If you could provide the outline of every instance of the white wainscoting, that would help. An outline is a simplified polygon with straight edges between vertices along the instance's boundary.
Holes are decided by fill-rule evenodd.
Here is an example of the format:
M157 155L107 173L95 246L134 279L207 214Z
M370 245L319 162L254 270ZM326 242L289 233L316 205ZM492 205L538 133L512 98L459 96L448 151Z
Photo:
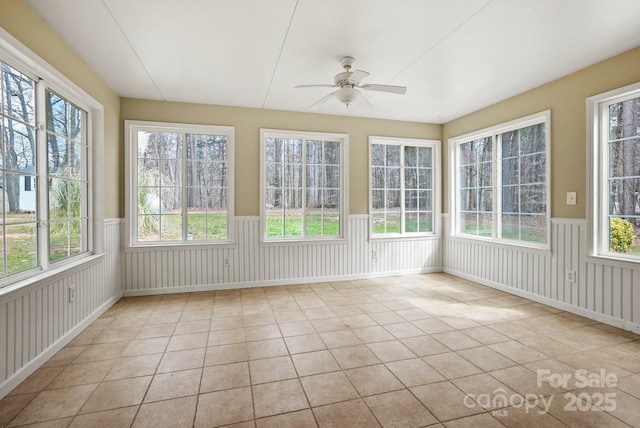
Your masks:
M368 240L368 215L352 215L349 219L349 239L339 243L321 243L259 244L260 230L259 217L237 217L235 226L237 245L217 248L198 248L156 249L134 248L126 250L124 256L124 295L135 295L297 283L361 278L399 274L442 271L442 263L439 238L412 239L394 241ZM229 258L230 266L224 267L225 258Z
M90 261L0 297L0 371L0 399L4 396L72 339L103 312L121 297L121 219L105 221L104 255L92 257ZM76 286L76 297L74 302L69 303L68 289L71 284Z
M469 239L447 236L443 245L444 270L449 273L597 320L640 333L640 268L631 268L605 261L586 261L586 219L555 219L551 223L552 231L551 251L547 252ZM566 281L566 270L575 270L577 277L574 283ZM445 230L449 230L447 216L444 216Z

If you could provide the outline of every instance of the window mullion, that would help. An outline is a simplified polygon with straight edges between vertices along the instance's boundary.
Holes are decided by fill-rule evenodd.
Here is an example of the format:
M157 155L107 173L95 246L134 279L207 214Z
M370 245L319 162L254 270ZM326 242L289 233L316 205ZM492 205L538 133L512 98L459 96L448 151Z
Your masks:
M500 134L492 136L493 148L493 157L494 167L492 173L494 176L494 184L493 191L495 195L493 202L493 209L494 225L495 225L492 236L498 238L502 238L502 137Z
M303 138L301 138L302 144L301 157L301 171L302 191L301 214L301 229L301 235L304 239L306 236L306 190L307 192L306 183L307 166L306 147L306 140Z
M400 234L405 234L406 222L405 190L404 185L405 185L404 180L405 162L404 149L404 145L399 145L400 151L400 169L399 173L401 198L400 199L400 207L401 211L400 224Z
M181 162L181 185L182 189L181 191L182 195L181 199L182 227L182 241L188 241L188 190L187 186L188 182L187 161L188 145L186 131L181 134L182 157Z
M36 213L38 225L38 240L37 245L38 263L43 270L48 268L49 264L49 250L50 246L49 237L49 210L48 195L49 195L47 135L46 114L45 101L46 103L46 84L41 80L36 83L36 171L37 175L36 180L37 184L36 191Z

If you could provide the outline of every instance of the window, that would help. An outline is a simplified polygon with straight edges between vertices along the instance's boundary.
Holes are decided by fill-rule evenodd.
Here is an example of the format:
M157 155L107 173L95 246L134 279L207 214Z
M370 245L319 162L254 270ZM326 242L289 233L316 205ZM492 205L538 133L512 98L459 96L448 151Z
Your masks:
M87 100L74 88L68 89L69 95L63 96L65 85L56 81L57 91L53 91L51 82L26 66L18 67L0 60L0 130L0 286L8 285L90 252L90 226L89 187L91 183L88 171L90 139L88 134L89 108L79 107ZM41 75L50 75L46 70ZM87 105L95 103L90 99Z
M590 187L589 220L591 254L638 260L640 253L640 245L635 241L640 231L640 83L595 96L588 99L589 114L590 166L588 170Z
M438 183L439 141L370 137L370 231L372 237L419 236L434 234L436 218L439 211L439 199Z
M130 143L130 152L127 160L129 173L128 186L130 193L127 199L131 245L172 245L179 244L230 243L233 214L233 167L234 127L126 121L127 139Z
M261 179L263 191L261 197L261 213L264 241L289 240L314 240L344 238L346 234L347 198L347 171L348 136L343 134L312 133L261 129Z
M548 111L450 140L452 167L451 181L456 194L452 199L454 218L453 225L455 234L459 236L471 236L508 241L531 246L548 247L549 237L549 144L550 112Z

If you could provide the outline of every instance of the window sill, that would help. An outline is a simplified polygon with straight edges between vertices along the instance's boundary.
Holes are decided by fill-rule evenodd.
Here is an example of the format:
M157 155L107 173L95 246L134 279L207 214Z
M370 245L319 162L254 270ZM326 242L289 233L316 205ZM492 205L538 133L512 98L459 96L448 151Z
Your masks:
M390 235L392 236L370 235L369 238L369 242L393 242L419 240L434 240L441 239L441 235L437 234L426 234L422 235Z
M87 268L96 264L104 259L104 254L88 255L60 266L52 268L20 281L6 286L0 289L0 303L18 298L31 292L52 282L79 270Z
M589 255L584 258L587 263L599 264L599 265L620 267L623 268L636 269L640 268L640 258L634 259L628 258L618 257L611 255L596 254L598 255Z
M482 243L495 248L503 248L520 251L524 251L550 257L552 254L551 250L549 246L534 246L501 240L497 240L489 238L476 237L463 235L451 235L450 239L463 242L468 241Z
M339 238L317 239L292 239L270 240L265 240L262 238L259 244L261 247L280 246L297 246L320 245L345 245L349 243L349 238Z
M216 249L235 248L238 243L231 241L222 241L224 242L193 243L169 244L169 243L142 245L130 245L124 248L125 253L145 252L164 251L182 251L204 249Z

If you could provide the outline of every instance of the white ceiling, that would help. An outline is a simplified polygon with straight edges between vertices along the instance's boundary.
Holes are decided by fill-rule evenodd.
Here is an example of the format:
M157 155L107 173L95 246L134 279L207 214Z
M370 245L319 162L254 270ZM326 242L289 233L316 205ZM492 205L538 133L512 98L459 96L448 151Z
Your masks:
M298 111L308 111L308 107L329 92L330 88L294 89L295 84L333 83L333 76L342 70L338 60L347 54L356 58L355 67L372 73L362 82L408 86L407 95L365 93L374 106L349 109L334 99L320 108L317 113L360 116L437 123L444 123L640 45L640 0L76 0L25 0L120 96L126 97Z

